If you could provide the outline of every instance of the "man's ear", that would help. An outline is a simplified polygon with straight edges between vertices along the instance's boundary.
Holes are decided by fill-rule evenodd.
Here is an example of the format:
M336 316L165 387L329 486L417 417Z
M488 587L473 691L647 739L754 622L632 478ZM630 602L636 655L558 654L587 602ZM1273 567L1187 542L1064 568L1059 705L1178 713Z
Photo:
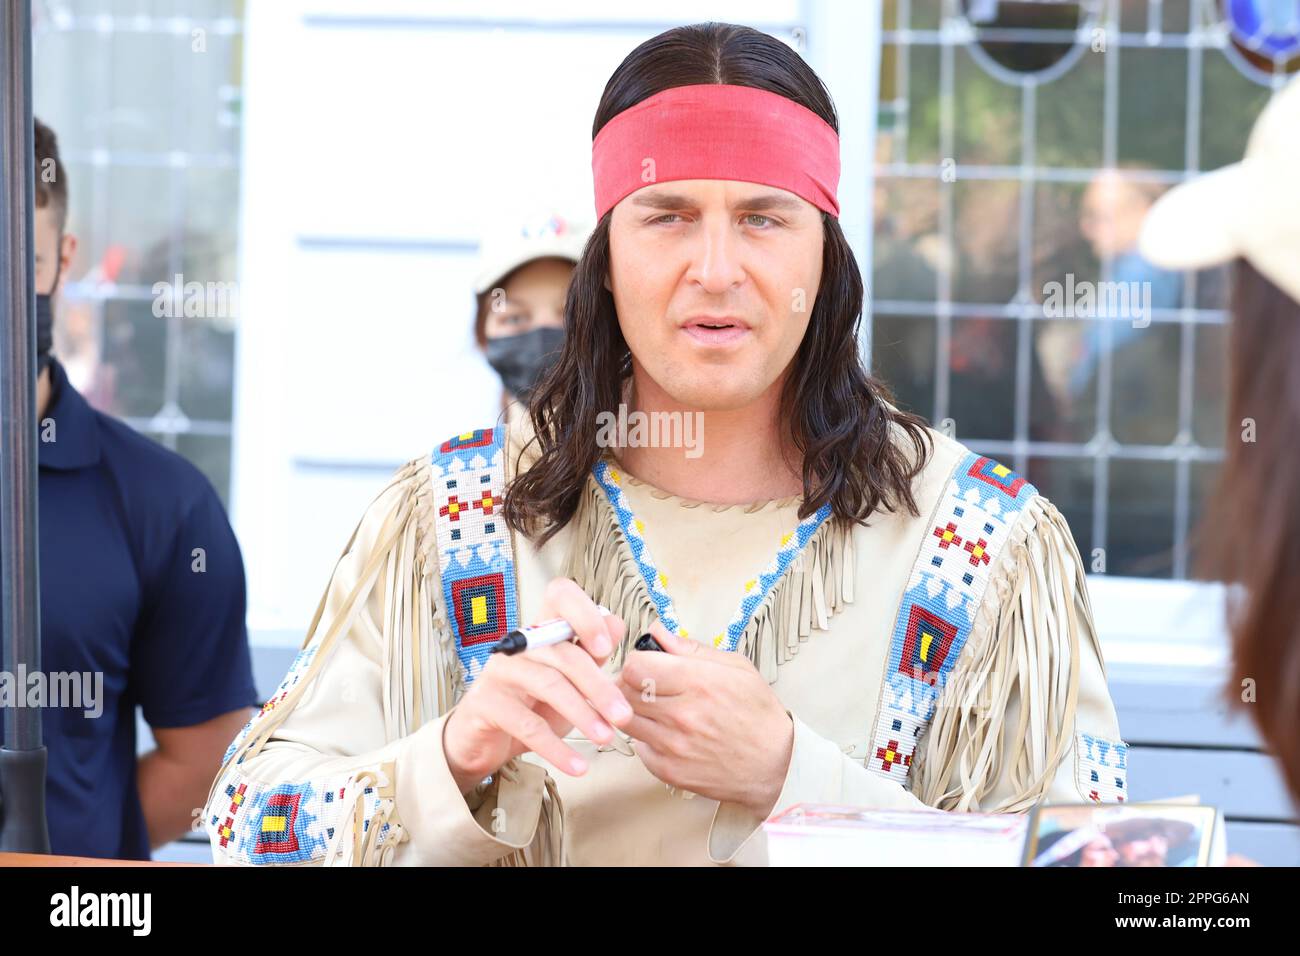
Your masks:
M62 246L59 251L60 259L60 264L58 288L61 289L70 273L71 265L76 253L78 242L76 235L69 233L65 233L62 238Z

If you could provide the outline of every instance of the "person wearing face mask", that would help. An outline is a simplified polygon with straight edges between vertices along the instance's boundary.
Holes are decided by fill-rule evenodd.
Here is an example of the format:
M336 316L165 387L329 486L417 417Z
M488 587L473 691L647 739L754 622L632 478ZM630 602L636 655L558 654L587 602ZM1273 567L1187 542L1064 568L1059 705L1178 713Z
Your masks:
M62 265L65 257L71 259L76 247L76 236L65 235L61 224L57 230L54 246L55 252L51 257L54 263L54 277L50 284L50 292L37 291L36 301L37 359L38 383L43 398L48 400L49 380L48 369L52 359L51 352L53 345L53 293L60 287L62 276ZM43 257L39 248L36 255L39 265ZM38 403L38 408L44 407L44 400Z
M245 576L240 551L215 488L195 466L94 407L73 387L61 362L52 354L55 305L77 249L77 238L67 231L68 184L54 132L39 120L34 121L35 171L34 224L38 370L37 393L41 666L50 688L76 678L83 691L78 705L50 698L41 715L47 752L46 807L51 850L57 855L149 860L151 850L186 834L227 741L258 705L245 626ZM156 748L137 757L137 707L151 728ZM0 734L6 710L0 707Z
M557 361L564 338L564 305L572 273L590 233L590 227L553 214L543 222L523 227L520 232L484 243L474 286L476 298L475 339L489 364L503 381L502 409L511 421L519 405L526 405L538 382Z

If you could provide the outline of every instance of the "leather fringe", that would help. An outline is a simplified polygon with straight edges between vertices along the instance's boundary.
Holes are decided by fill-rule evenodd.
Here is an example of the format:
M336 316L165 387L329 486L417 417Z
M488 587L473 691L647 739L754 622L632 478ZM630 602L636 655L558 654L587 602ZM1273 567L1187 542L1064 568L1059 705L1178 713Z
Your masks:
M400 487L400 500L386 518L354 586L337 608L326 631L319 630L330 588L322 596L302 647L320 644L304 676L274 709L258 714L250 731L216 777L214 790L238 762L258 754L322 672L333 648L346 636L379 579L384 581L382 668L385 743L400 739L449 710L465 692L463 675L442 594L438 566L431 468L428 458L423 457L404 464L377 499ZM325 861L332 865L387 865L395 846L408 837L391 799L381 804L362 840L359 804L346 840L339 840ZM564 860L562 806L549 776L539 825L544 861ZM496 865L530 865L525 850L512 852ZM375 842L385 821L391 825L382 845ZM342 553L347 554L355 545L359 522Z
M565 835L564 810L555 779L548 773L545 778L542 805L533 842L529 846L510 852L486 865L494 867L540 866L544 867L569 865ZM514 759L498 772L504 779L513 781Z
M829 630L829 619L847 603L853 603L854 561L853 528L839 523L829 517L808 540L804 548L758 606L741 635L737 647L771 684L777 680L779 666L795 656L801 643L809 640L813 630ZM657 611L624 536L615 511L593 477L584 488L582 501L574 517L573 547L567 557L563 573L577 582L591 598L619 616L628 625L624 639L611 658L618 669L632 645L657 617Z
M1079 688L1080 640L1088 640L1100 661L1099 639L1094 629L1082 561L1064 518L1048 500L1035 496L1012 527L1000 570L989 581L996 590L996 601L984 600L961 660L942 691L929 727L918 744L911 772L911 792L926 804L945 810L988 812L1021 812L1043 800L1071 743ZM1007 706L1014 698L1019 703L1016 727L1007 727ZM1013 766L1002 767L1006 745L1015 742Z

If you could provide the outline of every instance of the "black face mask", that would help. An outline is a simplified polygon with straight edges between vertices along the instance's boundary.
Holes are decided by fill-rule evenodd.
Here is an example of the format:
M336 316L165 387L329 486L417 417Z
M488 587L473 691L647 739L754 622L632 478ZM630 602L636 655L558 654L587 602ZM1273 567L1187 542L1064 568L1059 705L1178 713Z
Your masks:
M53 315L52 300L53 290L58 289L61 266L62 235L60 234L57 247L56 274L49 293L38 293L36 297L37 375L41 373L50 365L53 340Z
M565 335L564 329L551 326L544 326L520 334L487 340L485 350L487 361L500 377L505 388L521 401L526 402L530 393L545 374L558 362Z

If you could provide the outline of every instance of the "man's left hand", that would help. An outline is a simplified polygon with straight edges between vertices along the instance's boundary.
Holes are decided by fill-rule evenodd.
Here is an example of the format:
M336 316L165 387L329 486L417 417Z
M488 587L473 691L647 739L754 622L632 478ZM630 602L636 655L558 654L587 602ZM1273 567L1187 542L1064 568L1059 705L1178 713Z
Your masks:
M782 789L793 750L793 725L789 712L748 658L670 634L659 620L649 630L664 651L629 651L617 683L636 714L622 729L636 741L636 751L649 771L665 783L723 802L735 802L763 819L771 813Z

